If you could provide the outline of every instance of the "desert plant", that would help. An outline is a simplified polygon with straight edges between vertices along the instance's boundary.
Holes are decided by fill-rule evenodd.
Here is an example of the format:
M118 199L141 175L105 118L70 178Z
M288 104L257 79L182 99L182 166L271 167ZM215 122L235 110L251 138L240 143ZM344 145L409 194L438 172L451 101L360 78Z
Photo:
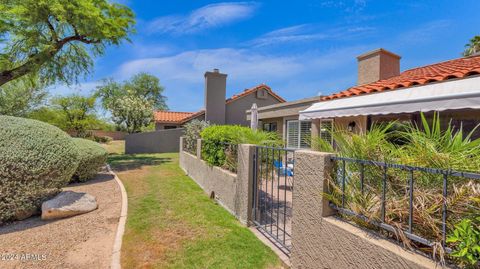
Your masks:
M330 152L336 152L340 156L367 160L386 161L393 159L393 154L396 148L390 141L392 133L391 130L395 122L384 124L373 124L370 130L366 133L362 133L358 134L347 131L337 126L330 132L335 142L335 147L328 142L319 137L315 137L311 138L311 146L314 150Z
M113 139L111 137L107 136L98 136L94 135L90 137L87 138L94 141L98 143L108 143L112 141Z
M200 134L202 130L209 126L209 122L205 121L202 121L195 119L184 125L185 133L184 138L184 149L191 153L195 153L196 151L197 139L201 138Z
M461 125L457 130L450 122L447 126L441 126L441 121L439 115L435 112L430 124L422 112L420 125L412 124L407 125L407 130L401 133L407 142L397 153L398 160L403 164L438 168L477 172L480 171L480 139L472 140L471 138L476 128L466 135Z
M338 162L329 182L329 190L324 194L333 204L342 205L342 193L345 207L366 218L360 219L343 216L361 225L373 228L367 220L379 223L381 214L382 182L385 174L386 183L385 222L397 229L396 233L388 234L403 242L405 246L418 246L423 250L431 253L443 262L445 253L441 243L443 236L442 225L443 199L443 174L435 174L419 171L414 171L413 226L414 233L433 242L433 249L411 241L403 233L408 228L409 212L409 194L408 179L410 175L408 170L394 167L384 168L373 163L363 165L347 161L343 172L343 162ZM335 148L319 138L314 138L312 147L318 150L336 152L338 156L416 166L442 169L446 171L450 170L480 172L480 140L471 140L473 131L465 135L461 126L456 128L450 123L443 127L437 113L429 120L422 114L420 124L391 123L386 125L374 125L369 133L356 135L335 128L332 132L335 142ZM454 229L454 225L466 219L475 219L480 211L480 183L475 180L470 180L457 176L448 176L447 193L447 234ZM457 259L466 259L464 247L463 252L457 251L452 255ZM452 238L447 246L452 247L461 245L463 241L453 242ZM346 191L342 191L342 177L345 173ZM392 124L397 125L392 130ZM364 183L362 189L361 179Z
M57 192L68 182L78 166L78 151L69 135L54 126L34 120L7 116L0 116L0 163L0 222L28 217L40 206L41 202Z
M90 140L79 138L73 138L76 146L79 152L79 165L72 178L74 182L75 181L84 182L93 178L97 174L101 167L105 165L107 159L108 153L102 146L95 142Z

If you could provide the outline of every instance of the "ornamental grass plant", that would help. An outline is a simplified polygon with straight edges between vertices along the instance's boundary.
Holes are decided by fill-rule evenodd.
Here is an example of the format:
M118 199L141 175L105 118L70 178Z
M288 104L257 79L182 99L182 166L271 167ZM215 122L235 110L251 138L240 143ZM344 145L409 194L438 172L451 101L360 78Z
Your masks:
M407 247L421 250L444 263L444 257L466 267L478 268L478 264L467 263L469 259L480 253L480 248L467 248L461 239L447 241L446 249L442 247L443 175L429 173L422 171L414 171L412 233L431 241L432 245L428 246L413 242L406 237L404 232L408 230L410 194L409 181L412 172L390 166L386 171L385 223L395 227L396 233L381 231L371 224L381 222L384 168L373 163L363 165L353 162L346 162L344 172L342 162L338 162L329 184L329 189L324 195L334 204L341 207L343 194L346 208L366 218L362 219L343 216L359 225L374 229L400 241ZM473 132L464 133L462 126L454 126L450 123L446 126L441 126L440 117L436 113L430 121L422 113L420 125L402 123L374 124L367 134L353 134L337 128L332 131L335 147L318 138L312 138L312 148L320 151L335 152L337 156L411 166L480 173L480 139L472 139ZM447 236L451 237L453 233L462 234L458 230L461 223L473 224L480 215L480 181L456 176L449 176L447 187ZM342 193L342 173L346 173L345 191ZM450 248L453 254L445 255ZM363 189L361 184L363 170Z

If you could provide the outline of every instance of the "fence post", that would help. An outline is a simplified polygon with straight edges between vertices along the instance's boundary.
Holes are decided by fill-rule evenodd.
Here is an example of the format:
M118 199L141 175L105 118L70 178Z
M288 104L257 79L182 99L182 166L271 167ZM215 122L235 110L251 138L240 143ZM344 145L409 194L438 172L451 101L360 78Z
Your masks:
M253 163L255 151L255 145L247 144L238 144L237 170L237 174L235 206L235 212L242 223L248 225L251 218L252 207L253 191L253 175L254 163Z
M292 202L294 211L292 219L292 249L291 256L292 268L316 268L320 265L317 253L321 253L318 250L325 238L320 230L322 226L322 217L332 216L336 212L330 208L328 200L322 195L328 185L328 180L329 174L333 167L333 163L330 158L335 154L317 152L306 150L300 150L295 152L295 178L293 196Z
M202 159L201 155L203 154L201 154L202 150L202 139L197 139L196 148L196 156L198 159Z
M179 146L179 152L182 152L183 150L184 141L184 137L182 136L180 137Z
M184 138L182 135L179 140L179 163L180 167L184 168L184 154L183 150L184 148L183 149L184 142L185 144Z

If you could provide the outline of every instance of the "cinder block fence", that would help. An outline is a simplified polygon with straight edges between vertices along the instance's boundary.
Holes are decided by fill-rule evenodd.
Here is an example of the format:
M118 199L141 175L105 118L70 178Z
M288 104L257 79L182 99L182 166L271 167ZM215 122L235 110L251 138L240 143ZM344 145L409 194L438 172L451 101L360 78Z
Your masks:
M410 268L436 268L435 263L422 255L406 250L399 245L339 219L334 216L336 212L329 206L329 202L322 194L327 185L328 178L333 168L332 154L303 150L297 150L295 154L295 178L293 196L292 235L292 246L290 257L292 268ZM255 145L239 145L237 170L236 174L218 167L211 167L201 159L201 141L197 141L197 153L193 154L183 151L183 138L180 138L180 167L210 195L215 196L219 203L234 215L243 223L247 225L251 224L253 188L255 165L254 161Z

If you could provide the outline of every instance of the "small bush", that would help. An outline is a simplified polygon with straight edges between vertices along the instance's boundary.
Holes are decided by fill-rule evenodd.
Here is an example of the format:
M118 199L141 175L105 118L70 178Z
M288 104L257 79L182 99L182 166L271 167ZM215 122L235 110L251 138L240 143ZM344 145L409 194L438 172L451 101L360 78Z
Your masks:
M105 165L107 159L108 153L102 146L97 143L90 140L79 138L73 138L75 144L78 149L79 153L79 163L78 167L73 176L73 181L84 182L93 178L97 174L101 167Z
M206 128L201 132L202 142L202 157L209 165L223 167L228 166L229 170L235 170L236 162L235 163L237 151L235 145L242 144L250 144L274 146L281 146L281 141L276 133L259 131L255 131L247 127L227 125L214 125Z
M91 141L92 140L98 143L108 143L112 141L113 139L111 137L107 136L95 136L95 135L91 137Z
M456 258L459 262L462 267L470 267L475 268L476 265L480 267L480 216L473 219L463 219L462 221L455 225L455 229L452 232L447 239L447 243L455 243L454 250L451 254L453 258Z
M41 202L58 192L60 188L66 185L72 176L78 165L78 152L70 136L56 127L39 121L28 119L6 116L0 116L0 223L11 220L26 218L39 208Z
M201 138L200 134L202 130L209 126L209 123L205 121L196 120L192 120L192 121L184 125L185 130L184 149L189 152L195 154L196 151L197 139Z

